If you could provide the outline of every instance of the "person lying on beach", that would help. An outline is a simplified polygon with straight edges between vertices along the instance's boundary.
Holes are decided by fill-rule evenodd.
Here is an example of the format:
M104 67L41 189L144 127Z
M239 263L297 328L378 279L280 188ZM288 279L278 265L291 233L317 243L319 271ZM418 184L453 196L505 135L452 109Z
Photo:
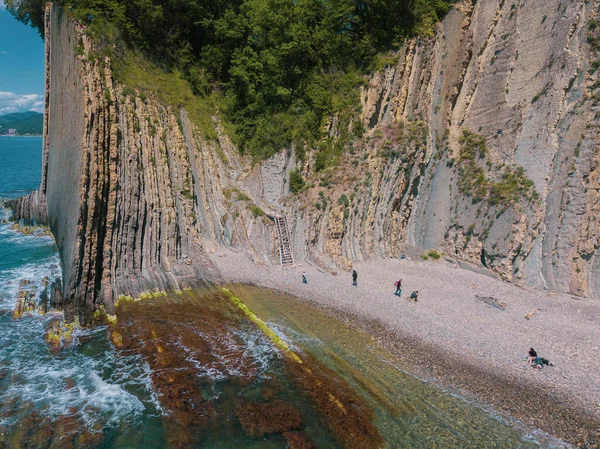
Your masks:
M529 366L532 366L532 364L535 360L537 357L537 352L531 347L528 353L528 355L527 362Z
M549 360L544 358L537 355L536 351L532 348L530 348L528 358L528 365L540 370L542 369L543 365L554 366Z

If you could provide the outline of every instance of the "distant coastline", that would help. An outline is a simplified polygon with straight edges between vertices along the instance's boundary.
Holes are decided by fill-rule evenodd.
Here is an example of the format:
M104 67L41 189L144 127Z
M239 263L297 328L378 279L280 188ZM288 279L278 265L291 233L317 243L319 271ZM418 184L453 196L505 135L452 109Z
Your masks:
M25 137L43 137L43 135L41 134L22 134L24 135L16 134L0 134L0 137L20 138Z
M0 135L17 136L41 136L43 132L43 114L39 112L31 111L26 112L5 114L6 115L0 115Z

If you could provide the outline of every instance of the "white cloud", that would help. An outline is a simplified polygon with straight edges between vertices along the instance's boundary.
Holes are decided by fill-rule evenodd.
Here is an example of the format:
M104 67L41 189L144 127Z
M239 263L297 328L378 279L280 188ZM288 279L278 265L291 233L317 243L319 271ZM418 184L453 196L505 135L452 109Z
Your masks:
M44 95L30 94L21 95L10 92L0 92L0 115L16 112L34 111L39 112L43 112L44 108Z

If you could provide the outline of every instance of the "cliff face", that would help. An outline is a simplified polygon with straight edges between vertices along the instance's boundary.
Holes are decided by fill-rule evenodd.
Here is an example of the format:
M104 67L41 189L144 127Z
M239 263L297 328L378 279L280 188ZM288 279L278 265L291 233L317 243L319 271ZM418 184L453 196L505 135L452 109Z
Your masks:
M46 9L47 100L44 142L44 174L40 191L35 193L47 203L48 221L58 244L63 270L64 301L67 312L88 322L92 312L102 306L112 313L115 301L121 294L138 296L149 290L179 289L219 278L206 255L206 250L219 243L230 245L236 233L225 225L226 201L220 181L222 172L232 177L242 169L227 138L207 142L189 120L185 112L166 107L153 100L125 94L122 86L113 85L110 60L89 57L95 50L82 25L72 20L58 6L50 5ZM27 198L12 205L20 217L27 217L32 204ZM238 237L236 244L245 245Z
M12 204L19 217L42 216L47 202L48 221L59 245L64 274L64 292L67 309L86 321L102 304L110 313L119 294L138 295L149 290L182 288L220 277L209 259L221 245L243 251L259 263L278 265L278 238L272 216L287 215L295 260L307 260L329 269L350 268L352 260L376 257L396 257L412 248L441 250L443 254L494 270L507 279L590 297L600 297L598 242L598 131L595 33L596 2L484 0L474 4L460 3L440 25L434 39L408 41L391 66L374 75L361 93L366 136L354 140L337 169L314 173L314 154L309 151L306 161L296 161L292 148L254 167L237 154L216 117L212 119L219 138L208 140L185 113L112 83L111 60L91 57L95 50L82 25L72 20L56 6L48 5L46 16L47 86L43 181L39 193ZM299 165L311 186L299 195L289 195L289 170ZM329 125L330 136L338 132L335 116Z
M397 256L409 247L441 249L447 255L491 268L508 280L521 280L534 286L598 298L600 294L598 244L598 175L597 52L597 2L563 1L540 2L534 1L509 2L490 0L475 3L461 2L440 25L434 40L410 40L398 55L398 63L373 76L362 94L363 107L362 120L369 130L367 138L354 143L359 157L350 155L332 179L344 188L335 187L327 194L334 200L324 213L313 208L307 219L303 210L308 201L295 206L296 240L309 243L309 250L348 267L352 259L379 256ZM472 164L467 151L481 135L487 144L485 154L475 154ZM353 197L348 206L334 202L343 191ZM470 130L474 137L465 140L465 130ZM319 201L319 196L309 196L309 202Z

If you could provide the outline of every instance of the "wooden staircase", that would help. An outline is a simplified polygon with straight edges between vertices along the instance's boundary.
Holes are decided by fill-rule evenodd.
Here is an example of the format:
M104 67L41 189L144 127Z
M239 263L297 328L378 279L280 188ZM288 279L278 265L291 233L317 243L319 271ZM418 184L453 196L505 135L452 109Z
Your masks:
M293 257L291 249L290 237L287 224L287 219L283 216L274 216L279 243L279 250L280 262L282 267L288 266L292 266L294 263Z

